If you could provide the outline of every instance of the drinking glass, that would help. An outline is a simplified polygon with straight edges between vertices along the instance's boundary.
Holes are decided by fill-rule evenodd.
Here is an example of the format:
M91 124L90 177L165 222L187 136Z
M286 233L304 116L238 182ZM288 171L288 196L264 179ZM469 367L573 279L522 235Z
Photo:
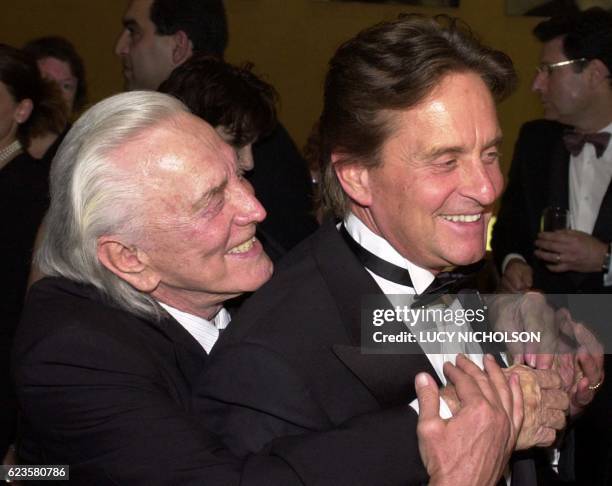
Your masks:
M569 212L566 208L558 207L548 207L543 210L540 227L541 231L546 232L554 231L569 228Z

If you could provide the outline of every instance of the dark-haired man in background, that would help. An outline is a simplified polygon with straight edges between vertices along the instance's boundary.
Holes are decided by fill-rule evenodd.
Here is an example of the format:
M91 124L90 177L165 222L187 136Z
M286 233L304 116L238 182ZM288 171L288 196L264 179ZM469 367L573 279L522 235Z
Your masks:
M167 79L174 68L182 64L196 52L205 53L222 58L228 43L228 29L225 9L221 0L131 0L123 18L124 28L116 44L115 53L121 58L126 89L131 90L143 89L156 90L163 81ZM253 185L257 196L267 210L268 216L260 227L284 248L289 249L316 229L317 225L313 215L312 192L309 173L306 164L285 128L279 123L271 134L252 146L255 166L246 176Z
M516 145L507 189L503 197L492 241L495 259L502 273L502 288L512 291L523 291L533 288L556 293L612 293L610 246L612 239L612 149L608 143L612 132L612 14L599 8L593 8L574 15L553 18L537 25L533 33L543 43L538 70L532 88L541 96L545 119L526 123L522 128ZM612 412L609 382L604 384L593 404L577 425L576 472L580 484L608 484L612 479ZM541 232L540 219L545 207L559 207L569 210L571 229ZM606 358L606 372L612 373L609 354Z

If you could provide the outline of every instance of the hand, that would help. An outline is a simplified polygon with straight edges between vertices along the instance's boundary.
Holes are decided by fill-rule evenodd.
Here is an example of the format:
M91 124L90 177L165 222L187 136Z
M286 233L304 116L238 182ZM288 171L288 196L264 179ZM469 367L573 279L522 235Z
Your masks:
M515 365L510 368L503 369L504 374L509 377L515 374L519 376L523 396L524 418L516 446L516 450L523 450L535 446L545 447L550 445L554 442L557 430L565 428L565 413L569 406L569 399L566 393L561 389L561 378L554 370L534 370L524 365Z
M420 410L417 432L421 457L430 477L430 486L452 485L457 486L470 485L481 486L495 484L501 476L516 442L523 419L522 394L517 375L507 381L494 359L488 355L485 359L486 374L461 354L457 359L457 367L447 362L444 366L444 373L455 388L462 407L452 419L444 420L439 417L439 390L434 380L427 373L421 373L414 379Z
M533 286L533 270L526 262L518 258L512 258L507 264L501 279L500 285L500 290L511 292L520 292L528 290Z
M586 273L601 271L602 264L607 251L607 245L603 242L584 232L573 230L560 230L552 232L540 232L535 242L537 248L533 253L546 263L546 267L552 272L562 272L573 271Z
M586 406L593 400L596 391L588 388L604 381L603 360L604 362L603 347L594 335L583 325L572 320L568 311L564 309L559 312L563 318L560 325L561 332L577 342L578 349L574 351L570 349L564 353L557 354L553 363L553 368L559 372L563 382L563 388L568 392L570 401L570 416L574 417L583 411Z
M555 311L548 303L545 296L538 292L533 291L520 294L496 294L488 297L487 301L492 327L495 331L539 332L540 336L540 342L514 343L508 343L508 350L515 364L525 364L540 369L548 369L552 366L553 356L557 350L559 339L559 328Z

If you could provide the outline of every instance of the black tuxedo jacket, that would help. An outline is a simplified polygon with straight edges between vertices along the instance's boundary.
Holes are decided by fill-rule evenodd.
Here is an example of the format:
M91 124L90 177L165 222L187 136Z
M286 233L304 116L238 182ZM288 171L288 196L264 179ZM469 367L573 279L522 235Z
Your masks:
M548 271L541 261L534 256L534 242L540 229L540 218L543 210L549 206L569 207L569 163L570 155L564 146L562 139L563 130L569 127L551 121L539 120L524 124L519 134L509 175L508 184L503 196L497 220L493 230L492 247L496 262L499 267L508 253L520 253L534 269L534 287L548 292L567 293L583 292L587 293L612 292L612 287L604 287L601 272L590 273L568 272L558 274ZM612 240L612 184L604 196L592 235L605 242Z
M371 485L422 484L428 479L419 455L416 433L417 415L407 404L416 397L413 380L418 372L425 371L438 378L427 358L414 343L411 355L362 354L360 347L361 296L382 294L379 287L350 251L333 224L327 224L297 247L282 261L273 278L243 306L212 352L207 368L194 394L195 407L234 453L241 455L258 450L275 437L330 430L343 430L350 419L365 414L380 424L378 430L369 436L356 434L349 447L353 455L362 458L358 467L348 468L332 484L357 484L361 481ZM328 461L342 460L331 455Z
M288 438L273 442L258 454L239 459L232 455L208 429L206 416L195 417L191 399L193 386L206 363L206 353L185 329L169 316L160 322L145 320L109 305L96 289L60 278L47 278L32 286L16 339L13 358L13 370L22 417L18 454L24 462L32 464L69 464L71 482L75 484L183 485L238 486L283 485L292 486L333 484L343 467L360 467L362 458L351 455L353 436L373 436L381 424L368 416L352 421L345 430L331 434L312 434L299 440ZM397 430L382 431L384 435L407 435L407 426L396 422ZM338 458L339 463L329 461L330 457ZM372 484L356 481L357 486Z
M306 163L286 129L279 123L272 133L253 145L254 168L244 175L253 185L257 197L267 211L267 218L258 226L286 250L292 247L316 230L318 225L314 216L312 184L310 174Z

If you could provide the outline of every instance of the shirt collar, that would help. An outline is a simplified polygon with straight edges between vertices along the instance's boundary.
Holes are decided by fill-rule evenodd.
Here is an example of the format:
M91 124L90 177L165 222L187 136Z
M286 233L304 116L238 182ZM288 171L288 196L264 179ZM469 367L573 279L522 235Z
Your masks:
M167 304L157 301L177 322L183 326L202 347L209 353L219 337L219 330L225 329L231 320L231 316L225 308L221 308L211 321L203 318L177 309Z
M350 213L344 220L344 224L348 232L359 244L372 253L385 260L407 270L409 274L416 292L418 294L422 293L434 280L434 276L431 272L416 265L405 258L385 239L371 231L359 218L352 213Z

